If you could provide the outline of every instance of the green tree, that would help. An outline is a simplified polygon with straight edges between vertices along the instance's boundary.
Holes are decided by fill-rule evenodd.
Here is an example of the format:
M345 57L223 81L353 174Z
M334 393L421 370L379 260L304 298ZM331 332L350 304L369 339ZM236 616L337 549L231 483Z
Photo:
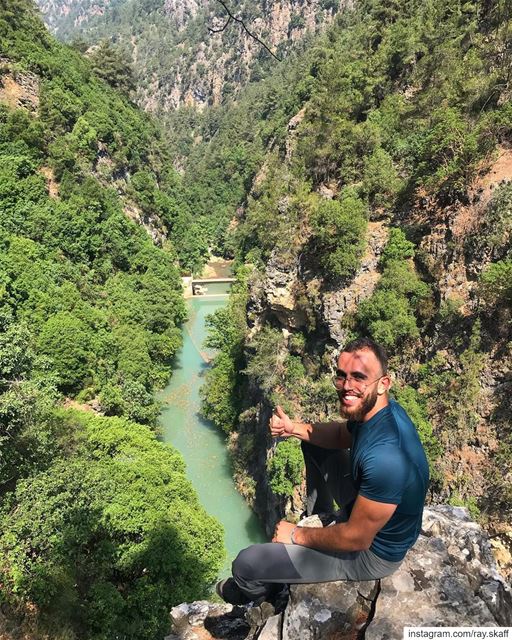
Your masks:
M202 509L186 476L183 461L175 451L157 441L149 429L115 418L105 419L64 411L53 418L75 430L76 452L71 458L54 462L47 470L19 483L15 496L17 507L12 513L2 515L0 546L4 560L0 573L4 587L3 596L12 605L25 598L36 604L41 611L52 616L53 625L60 630L68 629L79 636L100 640L117 636L150 640L168 631L168 608L184 600L192 600L204 595L208 584L215 578L223 557L221 527Z
M72 392L77 390L84 382L89 373L90 349L92 338L90 331L84 323L69 312L65 311L56 314L48 319L44 326L38 339L38 346L41 353L51 358L60 388L65 392Z
M414 254L414 244L407 240L403 231L398 228L392 228L380 262L382 269L382 275L372 296L359 304L356 316L356 322L363 333L369 333L376 341L381 343L391 351L395 351L399 345L404 345L413 341L419 337L418 321L427 319L431 311L431 288L417 275L412 258Z
M367 224L366 209L364 204L352 190L345 190L338 200L321 200L312 217L311 253L320 263L327 278L335 279L346 279L354 275L358 267L366 245L365 237Z
M241 268L237 273L237 281L233 285L228 306L218 310L206 319L208 333L205 342L205 346L218 350L211 367L206 374L206 380L200 391L202 414L227 433L237 428L238 419L243 403L245 384L244 377L241 373L245 366L244 346L247 326L246 307L248 292L247 280L250 272L247 268Z
M100 78L116 89L118 89L129 96L135 89L135 82L133 70L131 64L126 62L126 56L118 50L108 41L104 40L98 45L92 49L88 56L91 63L93 72Z
M479 292L486 305L493 306L499 304L509 308L512 303L512 259L508 259L490 264L483 272L479 280Z
M368 198L371 206L378 207L390 207L393 203L403 184L395 167L391 156L385 149L378 147L365 160L363 172L363 177L362 190Z
M303 458L298 441L293 438L290 438L278 443L274 452L267 465L270 486L275 494L292 497L295 486L300 484L303 466Z

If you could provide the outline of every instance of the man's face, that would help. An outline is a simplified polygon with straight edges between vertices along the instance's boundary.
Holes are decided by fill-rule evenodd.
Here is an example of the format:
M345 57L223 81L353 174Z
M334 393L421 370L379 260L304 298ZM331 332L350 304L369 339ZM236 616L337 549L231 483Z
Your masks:
M339 357L336 374L339 382L345 380L344 384L340 382L337 392L340 403L340 414L346 419L358 422L362 422L369 418L382 407L377 406L382 395L387 389L389 378L383 375L380 363L374 354L369 350L366 349L349 353L343 351Z

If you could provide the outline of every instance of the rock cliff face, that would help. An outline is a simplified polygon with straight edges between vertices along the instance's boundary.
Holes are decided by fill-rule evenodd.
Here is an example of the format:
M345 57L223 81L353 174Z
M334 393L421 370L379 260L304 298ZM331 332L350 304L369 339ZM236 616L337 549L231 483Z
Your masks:
M0 57L0 102L7 105L11 109L23 108L32 113L36 113L39 106L39 78L35 74L28 72L22 73L16 70L7 58Z
M292 586L288 603L284 611L277 613L264 607L258 611L227 605L215 605L205 602L182 605L172 610L173 632L166 640L207 640L211 638L258 638L262 640L338 640L342 639L395 640L402 638L404 626L478 626L487 627L510 626L512 622L512 590L498 572L486 537L478 525L472 521L464 508L440 506L425 510L421 536L396 573L382 580L363 582L341 582ZM268 616L268 620L257 619L259 615Z
M272 59L268 52L237 23L232 22L222 31L213 34L209 29L221 30L227 22L227 16L220 3L191 0L161 0L150 7L140 7L130 0L37 0L47 25L59 37L69 39L80 34L93 40L103 37L113 38L116 44L131 54L137 79L139 104L148 111L162 113L186 106L204 107L219 104L223 99L235 94L250 80L260 79ZM310 34L317 33L328 24L339 9L347 4L347 0L281 0L274 2L261 1L234 3L231 9L236 17L242 19L249 30L279 56L284 55L288 48Z

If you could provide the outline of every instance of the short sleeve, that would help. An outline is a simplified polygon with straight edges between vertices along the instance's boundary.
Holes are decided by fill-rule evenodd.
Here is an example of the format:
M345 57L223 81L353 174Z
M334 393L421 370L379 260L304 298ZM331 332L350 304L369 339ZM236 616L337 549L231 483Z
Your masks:
M397 446L383 445L373 448L360 463L361 484L358 493L368 499L391 504L400 504L407 484L409 468L405 455Z

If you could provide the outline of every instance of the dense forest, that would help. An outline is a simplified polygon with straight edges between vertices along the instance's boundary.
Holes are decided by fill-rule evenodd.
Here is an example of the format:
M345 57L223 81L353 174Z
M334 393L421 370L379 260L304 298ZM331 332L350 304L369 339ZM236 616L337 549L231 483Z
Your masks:
M187 260L181 233L192 225L186 205L180 206L182 189L157 126L125 97L98 78L91 63L49 35L30 1L0 2L2 53L0 72L0 478L0 603L10 622L0 621L3 633L23 619L34 637L71 638L154 638L166 635L169 606L202 595L216 576L223 557L222 529L202 508L186 476L181 455L155 438L158 407L153 394L171 375L172 359L181 342L180 325L186 316L180 274ZM162 241L154 244L135 215Z

